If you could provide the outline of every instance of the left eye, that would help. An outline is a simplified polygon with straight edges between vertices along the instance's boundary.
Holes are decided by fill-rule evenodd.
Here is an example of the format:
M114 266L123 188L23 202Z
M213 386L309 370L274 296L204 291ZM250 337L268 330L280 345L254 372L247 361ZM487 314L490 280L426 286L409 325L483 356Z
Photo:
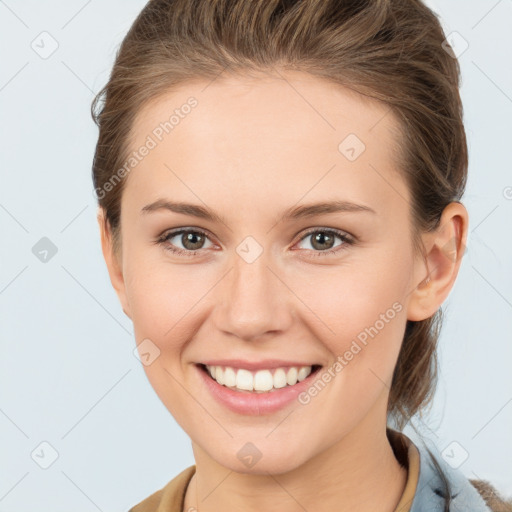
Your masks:
M319 256L323 254L328 254L336 252L346 246L354 243L348 235L340 231L331 229L322 229L316 228L308 232L301 238L301 242L310 238L314 253L316 252L315 256ZM341 239L341 243L334 245L335 238Z

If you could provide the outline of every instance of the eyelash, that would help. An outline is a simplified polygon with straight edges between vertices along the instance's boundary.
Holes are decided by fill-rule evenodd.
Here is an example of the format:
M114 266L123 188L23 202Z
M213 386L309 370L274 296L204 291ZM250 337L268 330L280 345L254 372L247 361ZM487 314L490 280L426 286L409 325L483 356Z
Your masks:
M336 248L322 251L306 250L312 252L315 257L335 254L340 252L350 246L355 244L355 241L352 237L341 231L333 228L312 228L305 233L299 241L300 242L308 236L317 232L332 234L338 236L343 242L342 244L337 246ZM192 228L186 229L181 228L177 230L166 232L159 236L155 242L156 244L160 244L166 249L177 255L183 255L187 257L194 256L203 249L196 250L194 251L172 247L168 242L169 239L184 233L197 233L209 238L206 232L198 228L190 229Z

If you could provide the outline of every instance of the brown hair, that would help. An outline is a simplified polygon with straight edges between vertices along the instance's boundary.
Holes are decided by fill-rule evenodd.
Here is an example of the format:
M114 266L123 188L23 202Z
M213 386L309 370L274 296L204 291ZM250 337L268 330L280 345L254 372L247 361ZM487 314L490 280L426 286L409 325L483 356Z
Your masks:
M252 71L270 71L275 67L299 70L348 87L387 105L400 123L400 169L411 191L411 221L415 248L421 252L420 233L437 227L443 210L450 202L460 200L465 188L467 172L467 148L459 89L459 64L442 46L445 36L436 15L419 0L376 0L372 1L314 0L150 0L138 16L120 46L109 81L94 99L91 112L99 128L99 137L93 163L93 180L96 191L102 191L98 198L111 230L116 251L120 249L120 208L124 179L112 187L104 187L128 158L131 130L135 117L145 104L179 84L198 78L213 79L223 72L247 74ZM401 349L394 372L388 407L389 416L402 428L413 415L431 402L437 377L436 349L443 312L440 308L433 316L422 321L408 321Z

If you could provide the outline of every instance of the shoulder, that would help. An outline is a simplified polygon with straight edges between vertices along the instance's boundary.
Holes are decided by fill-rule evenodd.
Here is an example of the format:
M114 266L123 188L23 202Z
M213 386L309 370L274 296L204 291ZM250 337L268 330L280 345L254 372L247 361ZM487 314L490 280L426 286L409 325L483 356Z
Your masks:
M131 508L128 512L181 512L183 507L183 502L186 489L195 471L195 464L187 468L177 475L162 488L158 490Z
M439 453L434 445L430 445L416 445L420 454L420 471L416 494L411 507L411 512L444 511L448 505L450 511L461 512L470 510L474 512L512 512L512 502L505 500L490 483L482 480L468 480L460 469L453 468Z

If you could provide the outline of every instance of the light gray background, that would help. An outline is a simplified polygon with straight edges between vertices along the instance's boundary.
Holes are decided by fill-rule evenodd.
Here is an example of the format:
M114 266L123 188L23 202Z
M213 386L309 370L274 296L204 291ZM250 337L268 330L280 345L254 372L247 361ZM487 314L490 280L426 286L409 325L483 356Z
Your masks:
M133 351L135 347L131 322L124 314L111 286L101 252L90 171L97 130L88 113L93 96L106 81L119 43L145 2L141 0L66 1L0 1L0 106L1 110L0 265L1 350L0 365L0 511L124 511L161 487L184 468L194 463L189 441L153 391ZM440 14L447 34L456 31L470 45L460 56L463 74L463 97L470 154L469 181L464 201L470 215L470 238L456 285L443 307L448 314L441 341L441 372L438 392L431 413L416 422L421 433L459 460L466 450L469 456L460 467L468 477L489 479L503 493L512 495L512 170L512 71L509 59L512 52L512 0L442 0L428 3ZM31 250L42 237L48 237L59 251L44 264ZM44 60L30 45L51 49L51 41L45 30L59 43L56 51ZM51 461L51 448L41 442L48 442L59 455L51 466L43 470L39 464Z

